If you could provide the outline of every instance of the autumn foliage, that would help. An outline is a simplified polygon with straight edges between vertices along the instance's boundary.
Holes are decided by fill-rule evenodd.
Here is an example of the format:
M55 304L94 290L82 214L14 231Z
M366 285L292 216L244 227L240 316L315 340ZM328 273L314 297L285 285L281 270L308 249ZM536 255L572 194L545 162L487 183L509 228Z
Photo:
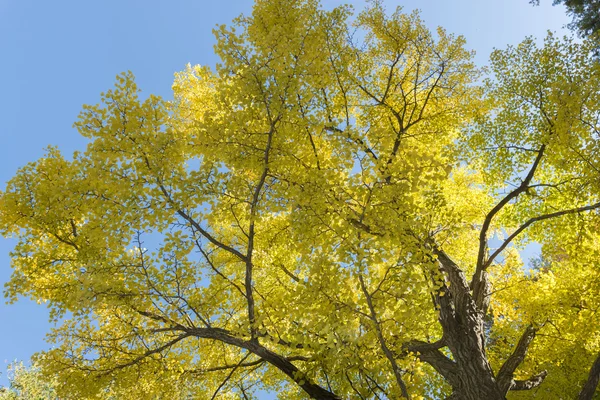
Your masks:
M173 102L154 96L141 100L131 72L117 76L116 87L102 94L100 105L85 106L74 126L90 141L85 151L66 157L55 148L17 173L0 197L1 234L19 239L12 255L14 272L6 291L11 301L22 295L47 303L60 326L48 335L55 347L36 358L44 373L57 379L60 398L177 399L252 398L259 389L276 392L281 399L434 399L575 398L582 389L600 349L600 284L598 228L600 224L600 67L592 55L593 44L548 36L541 47L532 39L492 54L489 73L477 69L462 37L427 30L417 14L387 13L377 1L352 19L348 6L326 11L314 0L258 0L251 15L215 30L220 63L216 69L192 65L175 77ZM541 245L541 258L532 264L520 253L530 242Z

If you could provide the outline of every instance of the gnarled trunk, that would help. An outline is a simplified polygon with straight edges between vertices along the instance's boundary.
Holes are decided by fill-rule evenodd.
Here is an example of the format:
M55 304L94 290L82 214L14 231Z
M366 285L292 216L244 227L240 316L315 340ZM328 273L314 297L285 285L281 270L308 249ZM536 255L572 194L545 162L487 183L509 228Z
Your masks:
M407 349L418 353L421 360L430 364L448 381L453 391L449 399L458 400L504 400L508 390L525 390L538 386L546 376L545 371L526 381L515 381L513 377L516 369L523 361L530 343L535 336L536 329L531 326L527 327L511 355L495 375L487 359L485 344L484 317L485 312L482 308L488 293L484 291L480 305L475 301L464 273L445 253L434 247L433 252L446 279L435 297L435 302L439 312L439 320L443 330L443 338L437 343L412 342ZM452 354L451 359L438 350L446 346ZM481 284L486 285L485 276Z

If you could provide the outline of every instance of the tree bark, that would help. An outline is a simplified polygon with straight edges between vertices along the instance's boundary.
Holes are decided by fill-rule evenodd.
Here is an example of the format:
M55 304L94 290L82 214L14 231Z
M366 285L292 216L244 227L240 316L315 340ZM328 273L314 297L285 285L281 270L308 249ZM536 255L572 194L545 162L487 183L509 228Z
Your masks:
M579 395L578 400L591 400L596 390L600 377L600 353L595 360L592 366L587 380Z
M442 251L434 247L433 252L446 279L435 299L439 312L439 320L443 329L443 342L452 354L452 361L436 349L428 349L422 346L421 360L429 363L446 378L452 387L451 399L472 400L505 400L506 393L513 388L525 389L528 385L522 382L517 383L513 379L514 372L524 359L529 345L535 336L535 330L532 326L527 328L512 354L500 370L497 378L488 361L485 348L484 313L474 298L464 272ZM531 379L530 386L539 385L545 376L543 373ZM485 297L487 293L479 293Z
M470 288L464 273L442 250L436 248L432 249L437 258L440 269L446 277L447 281L443 283L440 291L436 297L436 301L439 311L439 318L444 334L444 343L452 353L454 369L453 373L445 376L453 390L452 399L477 400L483 399L496 400L504 400L505 398L497 383L492 369L487 359L485 351L485 340L483 322L483 314L477 306L470 292Z

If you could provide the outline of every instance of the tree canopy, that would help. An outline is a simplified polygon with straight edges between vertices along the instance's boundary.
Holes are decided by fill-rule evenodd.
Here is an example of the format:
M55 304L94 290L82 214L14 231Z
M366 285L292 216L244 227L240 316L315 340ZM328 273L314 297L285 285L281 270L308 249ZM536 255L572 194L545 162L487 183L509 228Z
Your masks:
M28 368L21 362L14 362L8 365L7 376L9 383L9 387L4 387L0 386L0 400L57 400L54 388L57 384L56 380L43 375L38 367L33 366Z
M572 16L574 21L568 26L583 36L597 36L600 31L600 0L554 0L553 5L561 4L565 6L568 14ZM539 5L539 0L531 0L530 3L537 5Z
M476 67L462 37L427 29L418 14L387 13L378 1L353 18L349 6L325 11L316 0L257 0L251 15L216 29L218 67L190 66L175 77L173 102L152 95L141 100L132 73L119 74L115 87L101 95L101 104L85 106L74 126L90 142L85 150L66 157L52 146L44 157L21 168L0 195L0 233L18 239L12 255L13 274L5 290L11 302L23 295L47 304L58 327L48 335L55 347L36 356L44 374L58 380L57 395L61 398L180 399L254 398L259 390L274 391L282 399L521 399L592 398L600 371L600 314L599 230L600 222L600 67L594 57L594 43L549 35L541 46L532 39L493 53L488 73ZM520 251L533 242L542 246L540 259L529 264Z

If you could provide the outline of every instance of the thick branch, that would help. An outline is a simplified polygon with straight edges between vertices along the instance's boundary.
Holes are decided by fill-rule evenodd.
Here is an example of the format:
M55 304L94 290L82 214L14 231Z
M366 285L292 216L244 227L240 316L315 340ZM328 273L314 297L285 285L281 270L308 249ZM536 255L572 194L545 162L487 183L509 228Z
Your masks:
M487 246L487 233L492 221L495 216L503 207L522 193L526 191L533 178L536 171L541 161L545 151L546 145L542 145L538 151L538 153L527 175L520 185L503 198L486 216L480 232L479 241L479 249L476 270L472 287L476 290L477 282L476 278L481 270L485 269L485 254Z
M533 223L544 220L559 217L565 215L584 212L600 208L600 202L587 206L570 209L542 215L537 217L532 218L527 221L511 234L493 254L492 254L484 265L484 268L487 268L496 257L522 232Z
M497 374L497 379L498 385L502 393L505 394L510 390L513 383L513 379L514 373L517 368L523 361L527 353L528 349L536 334L536 329L530 324L523 333L516 347L513 352L504 363Z
M245 349L251 352L275 367L288 376L302 388L311 398L327 400L340 400L340 398L333 393L312 382L293 364L286 358L277 354L261 345L254 340L247 341L230 335L228 331L218 328L192 328L186 330L189 334L199 338L214 339L236 347Z
M512 391L521 391L530 390L535 388L541 385L547 375L547 371L545 370L534 376L526 380L513 380L510 389Z
M439 349L444 346L442 340L434 343L429 343L415 340L408 343L403 346L405 350L415 353L420 360L429 364L452 385L458 384L456 369L456 363L444 355Z
M440 266L440 267L447 277L450 282L449 288L455 300L456 305L462 304L462 301L469 296L469 286L464 273L456 264L453 260L450 259L446 253L434 246L433 253L437 256Z
M412 340L404 345L403 347L407 350L411 352L417 352L421 353L433 350L438 350L445 346L444 340L442 339L432 343L418 340Z
M339 400L339 397L307 379L303 374L291 361L295 361L299 360L306 361L305 357L298 356L284 357L267 349L261 345L255 340L248 341L232 336L230 332L224 329L208 327L206 328L186 327L178 324L174 324L165 318L146 311L135 310L140 314L152 319L166 324L171 325L172 331L184 332L173 340L158 348L150 351L130 362L117 368L124 368L134 364L148 356L165 350L172 346L179 341L188 337L193 337L217 340L223 343L232 345L239 348L245 349L277 368L288 376L301 387L308 394L314 399L333 400Z
M478 269L483 268L485 255L485 251L487 244L487 232L494 217L502 208L512 200L527 190L540 163L545 151L545 145L542 145L539 150L535 160L527 175L520 185L503 198L486 216L480 232L479 243L479 248L477 264Z

